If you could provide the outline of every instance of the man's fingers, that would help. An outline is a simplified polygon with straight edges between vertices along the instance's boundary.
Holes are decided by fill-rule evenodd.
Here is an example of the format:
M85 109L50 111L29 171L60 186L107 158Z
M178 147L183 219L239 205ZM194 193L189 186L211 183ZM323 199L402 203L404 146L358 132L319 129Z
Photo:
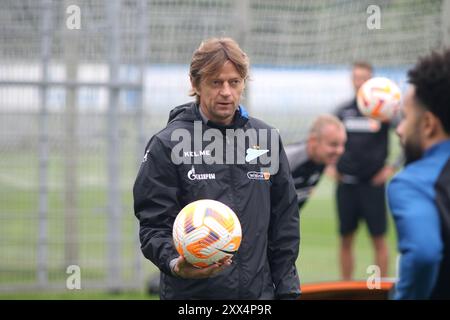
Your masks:
M197 268L188 263L182 256L180 256L174 268L174 272L180 276L184 278L190 278L194 279L205 278L209 277L218 273L232 264L231 257L225 257L217 262L207 267L203 268Z
M201 272L203 276L208 277L216 274L220 272L226 268L231 265L232 262L230 258L224 258L226 259L221 259L221 260L213 264L212 265L202 269L199 269Z
M216 272L218 272L216 270L220 269L220 266L216 264L214 264L204 268L198 268L192 267L192 268L189 273L191 278L205 278L209 277L215 273Z
M211 276L216 274L220 272L229 266L228 264L224 264L220 265L216 264L214 268L211 268L209 271L209 275L207 276Z

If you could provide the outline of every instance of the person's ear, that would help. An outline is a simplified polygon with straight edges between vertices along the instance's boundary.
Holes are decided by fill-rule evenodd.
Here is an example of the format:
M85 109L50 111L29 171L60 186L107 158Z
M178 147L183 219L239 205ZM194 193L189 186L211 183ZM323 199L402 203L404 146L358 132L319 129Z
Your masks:
M308 143L310 146L315 148L317 144L318 140L317 134L313 133L309 135L308 139Z
M192 89L192 93L193 92L198 96L200 96L200 91L195 84L195 82L191 76L190 79Z
M438 134L440 127L439 119L431 112L429 111L425 111L422 116L422 124L423 128L422 128L424 136L425 137L429 139L429 138L433 138L434 136Z

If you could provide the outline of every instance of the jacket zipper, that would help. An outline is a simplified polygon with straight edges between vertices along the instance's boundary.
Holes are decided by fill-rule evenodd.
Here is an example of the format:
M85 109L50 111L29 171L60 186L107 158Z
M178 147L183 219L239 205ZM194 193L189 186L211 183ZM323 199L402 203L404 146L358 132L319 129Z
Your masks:
M229 165L230 178L231 182L232 190L231 189L232 194L232 198L233 210L236 211L237 207L236 202L235 204L236 195L235 180L233 170L233 165ZM238 299L242 298L241 297L241 272L242 274L241 266L239 262L239 258L238 255L237 255L233 257L233 259L236 264L238 271ZM229 137L225 133L226 143L228 145L230 145L230 141Z

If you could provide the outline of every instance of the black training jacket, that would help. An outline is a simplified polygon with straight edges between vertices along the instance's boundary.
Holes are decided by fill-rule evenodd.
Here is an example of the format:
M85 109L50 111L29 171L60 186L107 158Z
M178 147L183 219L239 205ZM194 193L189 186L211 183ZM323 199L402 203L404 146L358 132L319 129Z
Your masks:
M295 298L300 295L299 279L295 265L298 256L300 236L299 229L299 216L295 190L285 153L278 135L279 169L269 176L261 172L263 168L269 166L261 163L261 158L241 164L206 164L205 160L212 152L209 148L211 141L201 141L201 148L192 141L191 150L172 153L172 149L178 150L180 140L179 135L189 133L194 137L194 120L201 128L203 133L208 129L215 128L215 132L226 133L225 129L210 122L203 123L197 103L190 103L174 108L170 114L169 122L164 129L152 137L146 148L144 158L134 185L134 210L140 224L140 234L141 248L144 256L150 260L162 271L161 276L160 295L161 299L256 299ZM220 201L232 208L239 218L242 228L242 240L240 248L233 258L232 265L213 277L199 280L183 279L172 275L169 264L171 260L179 256L172 242L172 227L178 212L187 204L198 199L212 199ZM233 125L227 128L241 129L246 132L252 128L262 132L266 129L270 133L272 128L261 121L248 116L241 106L236 113ZM233 150L235 156L258 146L250 145L250 139L245 139L245 145L235 142ZM193 163L174 164L172 157ZM225 146L230 145L230 139L222 138L220 142ZM273 153L270 143L268 155ZM178 138L173 141L172 134Z
M309 158L307 151L307 142L300 142L298 143L286 145L285 150L290 166L292 177L293 175L294 185L296 189L298 205L299 209L301 209L311 195L313 189L318 183L324 170L325 166L324 164L317 164Z
M337 110L336 114L344 124L347 134L347 140L344 153L340 158L337 164L337 169L339 173L355 177L360 182L365 182L370 180L385 164L386 159L388 155L388 133L390 125L364 116L359 111L354 98L349 104L342 107Z
M443 253L443 257L440 266L438 278L432 292L431 299L450 299L450 161L449 159L441 172L435 185L436 191L436 201L440 216L441 226L441 235L444 246Z

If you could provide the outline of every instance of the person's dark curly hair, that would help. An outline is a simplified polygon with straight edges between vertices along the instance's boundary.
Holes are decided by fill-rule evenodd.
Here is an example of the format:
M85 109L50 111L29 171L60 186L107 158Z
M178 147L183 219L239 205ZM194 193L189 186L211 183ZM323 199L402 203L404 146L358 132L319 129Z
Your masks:
M444 131L450 135L450 48L442 52L434 52L427 56L420 59L416 65L408 72L409 82L415 86L415 94L416 98L421 105L435 115L441 121Z

